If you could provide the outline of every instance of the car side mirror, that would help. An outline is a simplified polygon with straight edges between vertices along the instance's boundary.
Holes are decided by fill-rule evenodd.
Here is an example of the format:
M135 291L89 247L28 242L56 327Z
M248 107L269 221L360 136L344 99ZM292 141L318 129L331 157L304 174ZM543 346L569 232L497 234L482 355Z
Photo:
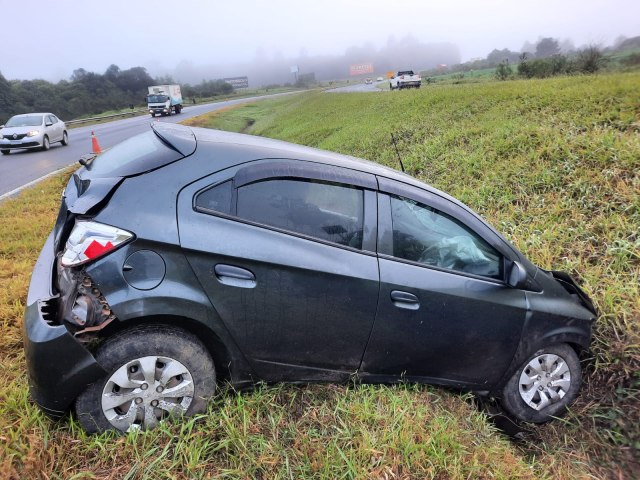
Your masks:
M514 261L510 270L507 281L508 285L514 288L522 288L525 286L528 275L521 263Z
M52 122L48 121L45 123L45 126L52 126L53 124Z

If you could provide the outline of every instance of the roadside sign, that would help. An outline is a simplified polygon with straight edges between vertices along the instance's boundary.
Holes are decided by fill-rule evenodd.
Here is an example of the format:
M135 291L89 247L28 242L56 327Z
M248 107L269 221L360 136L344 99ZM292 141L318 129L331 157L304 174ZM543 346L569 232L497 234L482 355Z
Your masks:
M239 77L223 78L223 81L231 85L235 88L248 88L248 77L246 76L242 76L244 77Z
M373 66L372 63L364 63L360 64L356 64L350 65L350 74L351 76L364 74L369 74L374 72Z
M386 77L390 79L394 77L394 73L393 71L389 71L386 73Z

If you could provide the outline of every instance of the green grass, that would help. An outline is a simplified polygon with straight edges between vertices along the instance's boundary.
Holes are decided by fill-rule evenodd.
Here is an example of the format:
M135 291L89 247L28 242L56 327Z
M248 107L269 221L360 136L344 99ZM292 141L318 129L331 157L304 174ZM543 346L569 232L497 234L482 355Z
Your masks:
M370 95L310 93L249 104L199 119L199 124L255 133L359 156L398 167L389 134L395 134L408 172L458 197L483 215L540 266L569 270L581 280L601 310L595 333L593 360L587 365L583 393L567 418L535 429L520 443L512 443L496 431L465 395L434 388L409 385L387 386L262 386L242 394L224 387L207 413L185 423L164 425L155 431L118 437L110 434L87 437L74 420L50 421L29 401L20 332L28 282L37 254L54 222L66 174L48 179L0 206L0 478L493 478L638 478L636 449L640 440L639 376L640 180L639 74L610 75L459 85L436 85L424 89Z
M495 79L495 67L475 70L464 72L445 73L436 75L429 75L425 73L422 73L423 83L427 83L427 79L430 78L433 83L442 84L453 84L476 83L490 81Z
M640 177L640 76L638 72L461 85L434 85L418 90L372 95L346 94L342 95L312 94L254 105L255 111L244 107L200 119L200 123L215 128L228 128L241 118L244 131L366 158L398 169L398 163L389 136L395 134L407 172L461 199L489 220L534 262L545 268L565 269L578 278L597 304L600 315L594 331L593 358L586 366L583 392L567 420L537 428L528 443L520 449L525 456L533 454L555 468L573 455L586 459L584 469L599 477L602 469L610 475L640 470L638 451L640 447Z

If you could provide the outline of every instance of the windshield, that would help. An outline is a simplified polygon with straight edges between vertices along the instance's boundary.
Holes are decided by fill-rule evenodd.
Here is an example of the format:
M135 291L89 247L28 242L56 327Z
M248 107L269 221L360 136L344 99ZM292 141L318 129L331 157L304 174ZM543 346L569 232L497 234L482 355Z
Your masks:
M148 95L147 100L148 98L148 103L162 103L166 102L169 98L167 95L159 94L151 94L153 95Z
M9 119L5 126L6 127L13 127L34 126L38 126L42 125L43 119L43 115L22 115L20 116L15 116Z

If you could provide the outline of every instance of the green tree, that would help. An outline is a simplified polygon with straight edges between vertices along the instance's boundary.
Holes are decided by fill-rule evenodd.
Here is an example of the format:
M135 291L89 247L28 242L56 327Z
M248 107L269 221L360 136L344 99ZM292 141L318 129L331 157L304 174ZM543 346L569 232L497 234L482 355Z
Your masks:
M559 44L557 40L550 37L546 37L541 39L537 44L535 54L536 58L547 58L560 53L560 49Z
M499 63L495 71L495 75L497 79L503 81L508 79L512 77L513 71L511 66L507 58L505 60Z

